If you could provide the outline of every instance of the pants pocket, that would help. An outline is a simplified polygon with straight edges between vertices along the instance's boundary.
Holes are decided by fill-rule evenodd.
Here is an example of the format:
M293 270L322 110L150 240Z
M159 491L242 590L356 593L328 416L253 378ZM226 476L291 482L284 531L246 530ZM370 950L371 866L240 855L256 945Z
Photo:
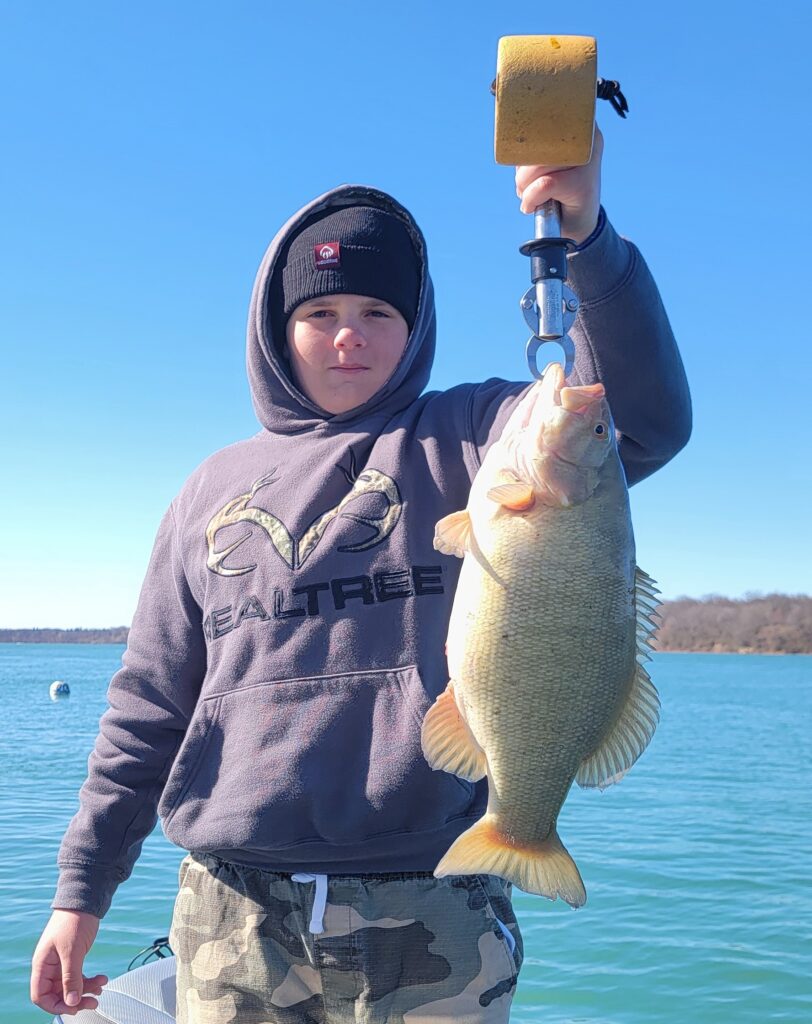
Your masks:
M523 940L512 903L512 884L498 876L481 874L476 876L486 903L488 911L503 941L514 971L518 975L523 962Z
M433 1021L465 1021L471 1024L507 1024L518 973L504 937L499 929L482 881L474 875L452 875L437 879L430 876L378 881L360 878L354 891L331 890L330 900L338 899L345 914L332 919L346 921L346 904L356 910L359 927L352 932L352 967L363 985L355 1018L375 1024L396 1020Z
M178 873L178 888L179 892L183 888L184 882L192 862L192 854L187 854L180 863Z

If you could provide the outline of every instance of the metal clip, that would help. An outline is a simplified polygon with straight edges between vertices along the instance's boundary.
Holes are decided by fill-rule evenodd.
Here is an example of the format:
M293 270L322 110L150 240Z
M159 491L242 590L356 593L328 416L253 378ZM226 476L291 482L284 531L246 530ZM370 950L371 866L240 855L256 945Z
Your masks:
M526 356L528 368L535 379L540 379L546 366L550 362L559 360L553 349L549 351L551 357L540 371L537 362L538 353L546 345L558 345L564 354L564 366L565 376L569 375L574 365L575 351L574 344L568 333L574 322L578 307L578 299L570 288L563 285L562 313L563 335L543 335L540 312L537 302L537 291L535 286L531 286L523 296L520 305L526 322L533 333L526 346Z
M534 335L528 340L526 347L526 356L528 368L535 379L541 379L546 368L553 362L561 362L558 353L552 351L554 347L560 348L564 355L564 375L568 377L574 365L575 351L575 346L569 335L565 334L559 339L541 339ZM551 350L549 358L539 370L537 359L538 352L546 347Z

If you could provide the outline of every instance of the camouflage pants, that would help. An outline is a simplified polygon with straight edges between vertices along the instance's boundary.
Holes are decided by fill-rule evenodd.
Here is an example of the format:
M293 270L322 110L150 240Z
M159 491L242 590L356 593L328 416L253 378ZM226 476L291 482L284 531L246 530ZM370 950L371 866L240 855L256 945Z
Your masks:
M338 1022L433 1024L452 1021L485 1024L507 1021L522 957L522 941L511 905L509 884L491 875L457 876L438 879L427 873L364 876L279 874L224 862L211 856L189 855L182 862L170 941L177 958L177 1024L332 1024Z

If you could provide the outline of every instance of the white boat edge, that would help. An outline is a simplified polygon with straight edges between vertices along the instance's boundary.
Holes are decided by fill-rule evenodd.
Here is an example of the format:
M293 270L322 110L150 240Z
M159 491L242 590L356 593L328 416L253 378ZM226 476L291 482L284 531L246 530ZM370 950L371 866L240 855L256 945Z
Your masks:
M111 980L105 987L99 999L98 1010L83 1010L74 1015L66 1016L57 1015L53 1020L53 1024L174 1024L176 999L175 978L175 958L171 956L155 960Z

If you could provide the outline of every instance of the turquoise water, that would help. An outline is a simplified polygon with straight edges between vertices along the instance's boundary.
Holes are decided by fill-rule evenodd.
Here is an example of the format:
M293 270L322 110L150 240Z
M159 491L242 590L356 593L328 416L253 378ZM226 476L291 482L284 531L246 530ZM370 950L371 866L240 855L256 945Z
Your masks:
M590 894L586 907L579 911L519 893L516 908L525 934L526 957L511 1020L555 1024L735 1024L812 1021L812 799L809 775L812 767L812 656L662 655L656 657L652 671L663 700L663 718L648 753L621 784L602 793L574 791L562 813L559 831L578 863ZM0 742L0 882L2 926L0 937L0 1022L11 1024L49 1019L27 1001L29 957L47 917L55 879L55 857L62 831L74 812L110 676L119 664L122 646L0 645L0 693L4 702ZM92 972L120 973L138 950L168 930L178 864L183 855L157 831L149 838L131 879L120 889L87 963ZM57 703L49 700L48 685L57 678L70 682L73 696Z

